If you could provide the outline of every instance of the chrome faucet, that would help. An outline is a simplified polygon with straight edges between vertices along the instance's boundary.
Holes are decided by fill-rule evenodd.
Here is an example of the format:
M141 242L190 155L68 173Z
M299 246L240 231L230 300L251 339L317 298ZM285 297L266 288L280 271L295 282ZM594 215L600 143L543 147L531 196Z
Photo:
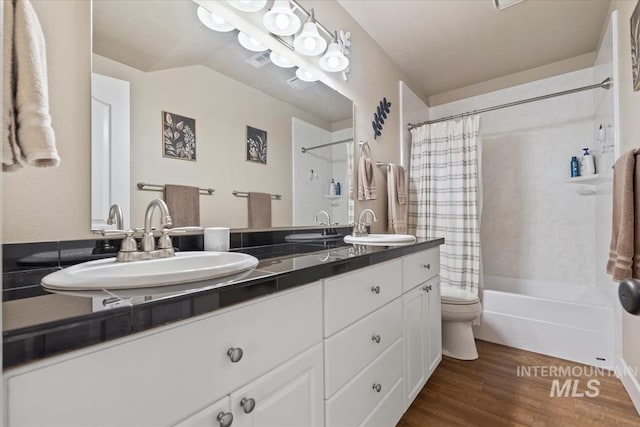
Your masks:
M320 210L314 217L314 222L319 224L320 225L327 225L327 226L331 225L331 221L330 214L327 212L323 210ZM319 221L319 216L323 214L324 215L325 215L327 220L326 223L320 222Z
M172 225L172 220L170 216L168 207L164 201L160 199L154 199L148 205L145 213L144 232L142 240L141 248L143 252L155 251L155 241L151 224L153 213L156 208L160 209L161 215L160 221L163 232L163 237L159 242L158 249L166 249L166 240L162 241L166 233L163 231ZM165 238L169 238L167 234Z
M363 221L366 214L371 214L373 222L377 222L377 218L374 211L370 209L365 209L361 211L359 216L358 221L353 228L353 237L361 237L369 235L366 227L371 225L371 222L367 223Z
M111 225L115 225L117 230L123 230L123 212L118 204L113 204L110 208L108 213L107 224Z

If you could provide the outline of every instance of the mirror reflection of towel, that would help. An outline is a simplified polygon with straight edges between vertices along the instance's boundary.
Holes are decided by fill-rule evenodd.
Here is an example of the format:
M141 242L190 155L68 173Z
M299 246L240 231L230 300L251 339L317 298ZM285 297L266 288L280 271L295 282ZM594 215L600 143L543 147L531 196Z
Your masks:
M200 198L199 188L197 187L179 185L165 184L164 193L164 199L169 209L169 212L172 219L173 227L200 226L200 208L199 204Z
M271 228L271 197L270 193L248 192L248 228Z

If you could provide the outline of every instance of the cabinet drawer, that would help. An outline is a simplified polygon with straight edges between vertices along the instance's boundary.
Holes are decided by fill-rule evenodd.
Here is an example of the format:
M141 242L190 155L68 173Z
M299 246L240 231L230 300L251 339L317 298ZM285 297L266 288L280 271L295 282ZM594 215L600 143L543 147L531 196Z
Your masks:
M402 338L398 340L365 369L326 402L326 420L328 426L353 426L360 425L367 416L372 413L380 402L384 400L386 395L393 391L393 387L402 378ZM402 393L400 393L400 401L398 409L402 414ZM380 391L374 388L380 386ZM396 424L387 424L391 426Z
M367 418L360 425L360 427L384 427L395 426L401 420L403 413L403 399L402 392L403 388L402 379L400 379L392 388L391 390Z
M173 427L211 427L221 425L224 420L233 420L233 416L230 409L230 400L228 396L198 412L177 424Z
M333 336L325 341L325 397L328 398L399 338L402 333L402 324L401 299L399 298L390 303ZM380 343L372 338L380 336Z
M230 310L226 312L176 324L157 332L75 355L56 361L37 364L8 378L8 424L14 426L30 426L37 425L58 426L116 425L157 426L171 425L222 398L227 394L322 340L322 292L320 283ZM243 358L236 363L232 363L226 351L233 347L243 349ZM38 411L33 411L33 402L38 402Z
M402 286L401 281L401 261L399 259L361 270L325 280L324 287L325 305L324 336L328 337L371 312L398 297L401 293Z
M440 266L440 253L439 246L428 250L405 256L402 260L403 268L403 293L410 290L429 279L439 274Z

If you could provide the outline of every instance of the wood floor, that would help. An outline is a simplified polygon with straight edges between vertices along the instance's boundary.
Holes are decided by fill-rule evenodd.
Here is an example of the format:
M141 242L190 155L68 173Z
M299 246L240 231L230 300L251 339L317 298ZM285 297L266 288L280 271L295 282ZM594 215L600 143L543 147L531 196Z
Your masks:
M482 427L515 426L640 426L640 417L635 410L619 379L612 376L593 375L585 377L552 377L534 376L526 377L517 375L517 366L543 366L554 365L560 367L580 366L586 368L586 374L592 374L591 368L573 362L477 340L479 359L475 361L461 361L445 357L424 388L398 424L399 427L450 426L478 426ZM579 379L578 392L590 391L587 387L587 380L596 378L600 383L598 397L550 397L553 379L559 379L561 384L567 379Z

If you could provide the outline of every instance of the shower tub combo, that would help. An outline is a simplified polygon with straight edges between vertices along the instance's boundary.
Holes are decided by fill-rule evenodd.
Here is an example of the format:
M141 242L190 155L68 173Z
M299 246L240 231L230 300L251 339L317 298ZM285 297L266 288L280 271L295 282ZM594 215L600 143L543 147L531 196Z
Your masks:
M607 295L604 290L594 286L589 287L491 276L484 276L485 281L482 296L483 311L480 324L474 327L474 335L478 339L604 368L614 368L614 350L613 308L605 304L612 299L613 295Z

